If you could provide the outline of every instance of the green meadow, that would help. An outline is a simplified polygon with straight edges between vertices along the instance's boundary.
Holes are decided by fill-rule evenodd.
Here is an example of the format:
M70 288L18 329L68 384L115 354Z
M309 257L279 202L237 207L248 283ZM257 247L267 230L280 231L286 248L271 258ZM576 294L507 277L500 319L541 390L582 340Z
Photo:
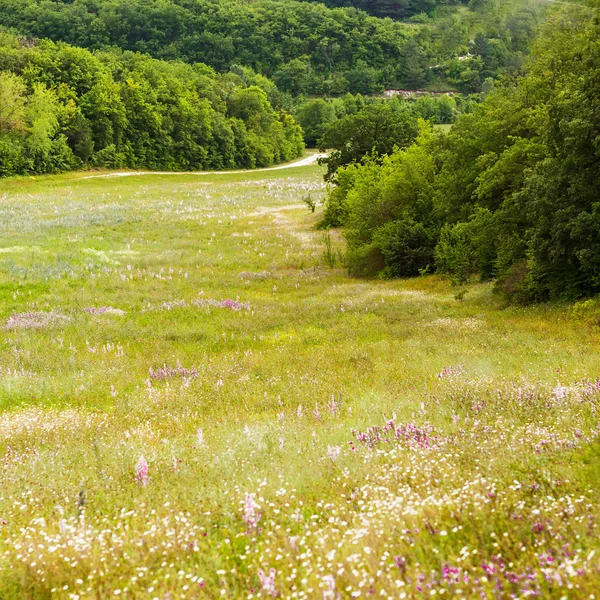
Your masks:
M309 166L285 170L237 174L90 177L89 173L2 180L0 192L0 599L200 598L421 598L435 596L474 598L593 598L600 586L599 504L600 310L595 302L527 307L504 307L488 282L458 287L438 276L393 281L350 278L345 268L345 245L340 232L317 230L323 206L311 213L302 198L321 199L325 193L322 168Z

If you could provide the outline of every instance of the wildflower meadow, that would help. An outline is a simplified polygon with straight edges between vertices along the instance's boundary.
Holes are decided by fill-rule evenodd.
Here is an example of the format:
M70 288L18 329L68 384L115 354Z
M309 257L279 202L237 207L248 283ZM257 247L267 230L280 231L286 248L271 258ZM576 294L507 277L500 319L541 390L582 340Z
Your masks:
M316 229L323 207L311 213L302 198L318 201L325 195L322 169L315 165L265 173L221 175L153 175L94 178L81 174L3 180L0 191L0 596L1 600L175 599L502 598L600 598L600 413L600 308L596 302L528 307L504 307L489 283L472 283L458 289L442 277L424 276L410 280L355 279L347 275L343 237Z

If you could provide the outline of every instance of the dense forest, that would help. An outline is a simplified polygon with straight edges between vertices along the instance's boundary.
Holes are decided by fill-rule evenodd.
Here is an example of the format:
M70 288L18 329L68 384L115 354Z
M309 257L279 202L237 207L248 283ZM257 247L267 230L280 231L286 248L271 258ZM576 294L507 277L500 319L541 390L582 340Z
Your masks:
M473 276L498 280L497 289L511 300L523 302L550 299L571 299L600 292L600 93L600 23L596 1L593 8L575 4L554 10L538 39L524 76L503 80L471 114L462 115L446 136L406 111L385 115L366 108L327 127L319 145L336 148L326 161L329 179L336 183L328 198L324 225L344 225L349 247L349 269L357 275L412 276L433 270L451 275L458 282L468 281ZM394 121L398 132L393 140L386 139Z
M479 91L487 78L519 69L533 39L541 10L539 3L508 0L491 0L471 3L469 7L440 7L434 18L409 24L375 17L354 8L328 8L322 4L288 0L107 0L0 0L0 25L23 35L60 41L96 50L113 47L150 54L155 58L205 63L222 73L240 64L272 79L281 90L290 94L337 95L347 93L375 94L386 88L454 88L467 92Z
M304 150L301 129L288 113L273 109L263 88L270 89L268 81L261 77L247 78L245 85L239 77L219 76L207 65L160 61L132 52L110 51L95 53L61 43L19 38L9 34L0 34L0 175L57 172L88 165L115 168L121 167L163 169L214 169L266 166L299 156Z
M373 96L387 87L453 87L476 95L424 97L401 110L434 123L451 123L460 112L468 112L499 74L518 71L533 38L541 12L534 5L494 2L485 7L462 8L441 4L416 24L374 17L354 7L330 9L326 5L288 0L225 1L203 0L76 0L72 1L0 0L0 175L54 172L89 166L165 169L214 169L265 166L295 157L303 150L302 134L294 119L304 128L304 142L314 147L330 124L352 118L365 107L386 102Z
M345 123L375 111L384 114L398 110L412 116L421 118L433 124L447 125L453 123L456 117L464 112L470 112L478 102L478 98L466 98L449 94L433 95L429 94L416 98L410 98L407 102L396 97L390 99L348 94L339 98L317 98L299 99L294 106L294 116L302 127L306 144L310 147L314 147L319 143L328 149L336 147L335 137L342 135ZM394 133L390 129L389 136L392 145L387 149L392 150L394 145ZM362 139L362 144L370 144L369 135ZM323 138L326 131L330 132L327 138ZM373 107L365 111L366 107ZM341 121L337 126L332 126ZM361 157L360 152L357 158Z
M405 19L415 15L430 15L440 8L455 4L459 4L459 0L322 0L322 3L331 8L340 7L353 7L364 11L372 15L380 17L389 17L395 19ZM310 0L315 2L320 0ZM470 3L467 1L462 4Z

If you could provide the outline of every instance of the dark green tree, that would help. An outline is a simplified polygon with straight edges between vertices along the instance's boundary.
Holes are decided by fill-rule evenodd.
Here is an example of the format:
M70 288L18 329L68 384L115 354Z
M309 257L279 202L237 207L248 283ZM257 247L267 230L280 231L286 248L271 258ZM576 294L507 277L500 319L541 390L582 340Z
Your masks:
M330 150L329 156L321 161L327 166L326 180L335 180L336 171L341 167L360 160L367 155L382 156L391 152L396 147L404 147L410 144L415 138L417 134L417 122L407 104L395 99L390 102L375 104L366 107L355 114L347 116L329 126L318 143L320 150Z

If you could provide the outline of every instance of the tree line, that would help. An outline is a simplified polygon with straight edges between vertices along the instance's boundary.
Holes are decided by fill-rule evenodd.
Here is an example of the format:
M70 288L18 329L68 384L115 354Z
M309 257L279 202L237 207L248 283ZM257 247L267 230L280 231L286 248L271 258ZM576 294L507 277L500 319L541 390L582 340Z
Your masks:
M597 0L588 6L578 5L555 8L537 43L524 75L500 83L472 113L462 115L446 136L401 108L366 108L356 116L339 120L326 129L320 145L334 144L336 150L327 161L329 178L336 184L327 198L324 226L343 225L348 242L348 261L351 272L365 276L404 277L434 271L449 275L461 283L475 276L497 280L497 290L513 301L522 302L575 298L600 292L600 76L600 22ZM395 128L394 139L382 134L384 121L388 132Z
M436 95L428 94L404 102L395 97L390 100L382 98L348 94L343 97L335 98L304 98L297 101L293 108L294 116L302 127L305 141L308 147L316 147L318 143L327 150L336 147L335 139L330 139L333 134L338 135L344 128L344 122L353 122L357 113L364 115L369 112L364 110L367 106L379 105L383 108L371 109L385 113L389 111L382 106L388 103L393 107L403 107L409 115L420 117L434 124L445 125L453 123L457 115L463 112L470 112L479 100L479 96L464 97L447 94ZM373 140L369 137L362 139L365 144L372 144ZM345 119L342 124L332 127L335 122ZM325 131L329 131L329 137L323 138ZM393 150L393 143L387 150Z
M268 94L276 94L276 87L264 77L253 75L244 80L231 74L219 75L205 64L161 61L142 54L117 50L92 52L63 43L21 37L0 32L0 176L30 173L49 173L79 168L86 165L111 168L144 168L173 170L247 168L262 167L292 159L302 154L304 147L301 128L287 112L272 108Z
M238 64L273 79L280 90L291 95L341 95L347 93L376 94L387 88L449 87L468 92L479 91L486 78L519 68L533 38L541 10L539 3L513 0L473 0L461 10L434 0L407 0L407 4L421 11L428 2L437 6L432 19L424 12L411 24L375 17L354 8L329 8L323 4L289 0L87 0L0 0L0 24L22 35L50 39L96 50L116 48L149 54L155 58L207 64L223 74ZM394 1L356 3L362 8L394 5Z
M432 15L437 9L460 3L460 0L308 0L315 2L321 2L327 6L332 8L337 7L351 7L362 10L372 15L383 18L387 17L400 20L409 18L415 15ZM468 0L461 3L468 4Z

